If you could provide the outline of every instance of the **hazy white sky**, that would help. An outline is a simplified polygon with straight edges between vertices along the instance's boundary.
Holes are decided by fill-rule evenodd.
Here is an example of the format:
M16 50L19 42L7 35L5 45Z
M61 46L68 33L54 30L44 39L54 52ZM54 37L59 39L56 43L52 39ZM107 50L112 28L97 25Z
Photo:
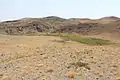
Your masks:
M115 16L120 17L120 0L0 0L0 20L4 20L17 19L27 17L38 17L53 16L57 16L65 18L77 17L81 17L81 18L85 17L90 18L98 18L106 16Z

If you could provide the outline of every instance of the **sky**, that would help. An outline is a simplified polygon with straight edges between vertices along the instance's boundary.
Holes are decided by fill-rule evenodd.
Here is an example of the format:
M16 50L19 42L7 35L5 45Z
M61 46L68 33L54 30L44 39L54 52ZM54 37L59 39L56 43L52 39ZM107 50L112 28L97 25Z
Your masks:
M49 16L57 16L65 18L99 18L107 16L115 16L120 17L120 0L0 0L0 21L8 20L12 20L17 19L29 17L36 18L44 17Z

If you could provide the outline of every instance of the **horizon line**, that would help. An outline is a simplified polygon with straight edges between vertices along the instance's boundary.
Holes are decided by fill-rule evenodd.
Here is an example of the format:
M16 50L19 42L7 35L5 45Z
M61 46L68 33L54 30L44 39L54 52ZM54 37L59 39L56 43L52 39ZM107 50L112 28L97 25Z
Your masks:
M59 16L55 16L51 15L52 16L48 16L38 17L25 17L17 18L13 18L5 20L0 20L0 22L8 21L21 20L19 19L30 18L43 18L52 17L56 17L66 19L75 19L73 18L78 19L92 19L90 20L94 19L97 19L108 18L106 17L110 18L108 17L120 18L120 17L116 16L108 16L98 17L100 18L96 17L98 18L85 17L70 17L68 18Z

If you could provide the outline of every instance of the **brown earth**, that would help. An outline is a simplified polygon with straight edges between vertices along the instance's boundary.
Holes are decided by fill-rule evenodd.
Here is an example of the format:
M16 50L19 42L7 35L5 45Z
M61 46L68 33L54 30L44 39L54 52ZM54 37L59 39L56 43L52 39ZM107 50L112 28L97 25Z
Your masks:
M91 46L71 41L62 42L58 42L62 39L61 38L49 36L10 36L0 35L0 80L71 80L70 78L74 78L73 80L115 80L120 77L120 51L120 47L115 45L97 46ZM112 37L111 40L113 40Z
M88 18L81 19L77 18L69 19L65 19L53 16L49 16L51 17L39 18L25 18L23 19L10 21L0 22L0 34L11 34L11 36L9 35L0 35L0 80L83 80L120 80L120 49L119 44L115 45L111 44L112 45L96 46L92 46L79 43L72 41L65 41L60 38L51 36L21 36L18 34L29 34L39 32L52 32L81 34L86 36L97 37L101 38L108 39L115 42L120 42L120 19L114 16L101 18L102 19L86 19ZM74 78L75 79L70 79L70 78Z

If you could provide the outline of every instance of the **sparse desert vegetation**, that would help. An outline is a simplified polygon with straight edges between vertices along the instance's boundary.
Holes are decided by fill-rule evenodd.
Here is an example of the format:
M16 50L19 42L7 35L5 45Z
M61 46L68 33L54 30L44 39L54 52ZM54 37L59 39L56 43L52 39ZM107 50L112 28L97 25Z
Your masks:
M30 34L24 34L27 36L37 36L35 35L39 36L43 36L41 35L46 36L54 36L63 38L64 41L69 40L74 41L85 44L92 45L108 45L113 44L115 43L109 40L102 39L93 37L87 37L79 35L72 34L66 33L32 33Z
M75 41L81 43L91 45L109 45L113 43L114 42L112 42L109 40L100 39L98 38L86 37L78 35L70 34L45 34L48 36L58 36L64 38L66 41L66 39L69 40Z

